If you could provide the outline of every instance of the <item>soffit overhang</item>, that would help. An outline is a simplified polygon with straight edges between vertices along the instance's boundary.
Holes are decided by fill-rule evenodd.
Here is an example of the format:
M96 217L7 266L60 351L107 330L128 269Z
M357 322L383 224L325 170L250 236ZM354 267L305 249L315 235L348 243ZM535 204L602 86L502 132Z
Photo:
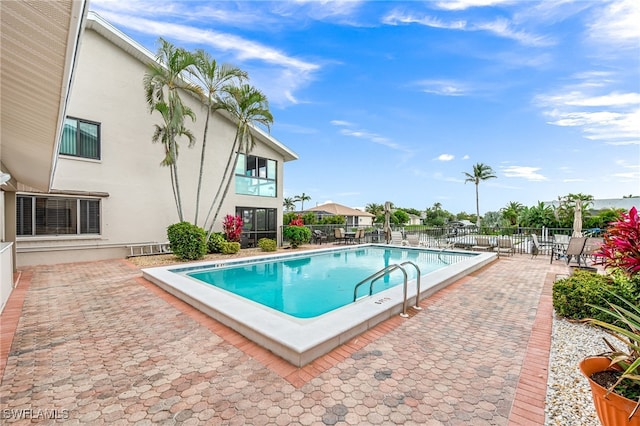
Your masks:
M59 0L55 1L0 1L0 158L4 172L8 172L17 182L42 191L50 190L56 163L59 138L64 119L78 46L87 7L87 0Z

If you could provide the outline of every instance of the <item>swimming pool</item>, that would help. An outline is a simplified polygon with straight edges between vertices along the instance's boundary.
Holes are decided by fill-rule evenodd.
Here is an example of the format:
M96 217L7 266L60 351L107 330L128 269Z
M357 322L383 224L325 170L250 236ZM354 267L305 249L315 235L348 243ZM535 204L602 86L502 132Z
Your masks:
M362 280L390 265L413 261L423 275L474 256L472 253L439 253L420 250L405 249L377 246L365 246L352 249L342 249L329 252L302 253L296 256L281 258L272 258L255 261L231 262L227 264L208 267L189 268L184 272L188 276L297 318L313 318L354 302L354 298L359 298L368 295L368 286L362 285L355 291L354 286ZM374 294L397 285L403 284L404 278L399 268L375 281L372 290ZM406 271L410 280L417 279L418 269L407 267Z
M384 267L384 253L388 250L389 261L391 265L420 258L435 260L441 265L455 258L456 262L429 272L422 270L420 299L432 294L462 277L496 259L495 253L473 253L457 251L435 251L424 249L371 244L342 248L331 248L287 254L266 255L258 257L217 262L204 262L181 266L144 269L142 276L165 290L297 366L303 366L384 320L402 312L404 300L403 285L392 284L397 278L397 273L391 274L387 284L382 279L374 285L378 287L372 296L360 297L357 301L303 318L286 314L266 305L196 279L194 275L204 273L237 270L226 274L236 274L241 269L250 271L282 269L288 264L287 283L280 292L291 292L297 287L304 286L307 279L304 266L313 264L317 256L324 255L337 260L336 266L341 262L343 266L329 275L329 280L342 282L353 300L354 287L364 276L351 283L352 278L339 278L356 268L355 264L370 262L361 250L370 250L381 254ZM416 283L415 274L409 266L406 272L414 274L409 277L408 296L409 305L414 305L416 294ZM234 287L242 287L244 283L239 279L226 278ZM309 292L316 298L313 303L295 302L299 304L315 305L319 291ZM324 270L329 271L328 264L324 264Z

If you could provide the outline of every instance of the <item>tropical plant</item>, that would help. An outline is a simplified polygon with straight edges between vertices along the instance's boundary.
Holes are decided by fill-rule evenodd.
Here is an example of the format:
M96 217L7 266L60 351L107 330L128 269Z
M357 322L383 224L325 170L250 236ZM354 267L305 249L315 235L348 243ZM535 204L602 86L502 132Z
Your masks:
M207 247L208 253L222 253L222 246L226 241L226 237L224 233L218 232L213 232L209 237L207 241Z
M295 210L295 203L294 198L290 197L285 197L283 200L283 206L286 211L291 211Z
M205 223L206 223L217 202L217 208L209 226L208 235L210 235L230 186L233 177L231 173L232 166L236 164L241 153L247 154L252 151L255 145L253 130L255 126L259 124L269 129L274 120L269 108L267 98L261 91L247 84L243 84L239 86L228 86L224 88L226 95L225 107L236 121L236 131L232 147L219 188L211 204ZM221 191L223 191L220 199L218 203Z
M524 207L521 203L512 201L508 203L505 207L501 209L502 217L508 221L511 226L515 226L518 224L518 220L522 211L523 211Z
M198 93L207 110L203 132L198 181L196 196L196 203L194 224L198 224L198 215L199 211L202 182L204 171L206 146L210 117L215 111L224 108L224 101L221 96L222 88L227 85L232 85L242 81L247 78L247 73L233 66L223 64L221 65L205 51L200 49L195 52L194 57L194 67L190 70L200 85Z
M605 267L610 268L618 268L624 271L630 276L634 276L640 273L640 221L636 207L632 207L628 213L623 213L618 221L611 223L607 229L604 236L604 242L599 251L593 255L603 258Z
M296 248L302 244L310 242L311 236L311 230L305 226L302 217L299 215L289 223L289 225L283 228L283 237L290 242L291 248Z
M295 197L294 200L296 202L301 202L301 211L305 210L304 209L304 202L306 201L310 201L311 199L311 197L303 192L302 194Z
M593 196L580 193L576 194L571 194L571 193L565 196L558 197L558 204L554 211L558 226L569 228L573 226L576 203L579 203L583 215L581 215L583 222L590 217L589 208L592 204Z
M223 230L226 236L227 241L232 242L240 242L241 238L242 230L244 223L242 217L238 216L226 215L223 222Z
M178 173L177 158L178 154L177 137L185 135L184 118L189 116L193 119L193 114L183 103L179 93L180 89L194 93L198 93L197 87L184 78L185 71L194 63L193 55L181 48L177 48L167 41L159 38L160 45L156 55L156 61L150 64L143 79L146 100L150 113L157 111L162 115L164 123L160 131L157 126L154 135L155 141L161 141L165 148L165 157L162 164L170 166L172 187L179 220L183 222L183 215ZM195 139L189 138L191 147Z
M489 166L482 163L478 163L473 166L473 173L463 172L466 177L465 182L472 182L475 184L476 200L476 225L480 227L480 220L479 197L479 186L480 182L493 178L497 178L493 169Z
M557 224L552 207L544 203L539 201L537 205L530 207L524 207L520 215L519 221L521 226L530 227L553 227Z

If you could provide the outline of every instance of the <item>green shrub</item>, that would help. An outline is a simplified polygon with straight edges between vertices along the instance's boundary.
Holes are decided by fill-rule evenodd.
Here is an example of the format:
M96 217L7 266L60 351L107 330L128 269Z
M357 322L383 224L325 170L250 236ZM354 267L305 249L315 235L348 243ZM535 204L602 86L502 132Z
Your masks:
M288 226L283 229L283 237L288 240L292 248L296 248L300 245L309 242L311 238L311 233L310 229L304 226Z
M610 293L615 293L624 298L631 299L633 295L632 285L626 281L584 270L575 270L571 276L554 282L552 293L553 306L557 315L570 319L579 320L590 318L606 321L611 318L599 309L587 305L604 305L605 301L614 303L618 300Z
M218 233L212 233L209 238L207 245L208 253L218 253L222 252L222 245L226 242L226 238L224 233L216 232Z
M268 252L272 252L277 250L277 244L275 240L267 238L262 238L258 241L258 245L262 250L263 251Z
M203 258L207 251L207 246L205 242L206 238L206 233L202 228L187 222L181 222L169 226L167 229L167 234L172 252L179 258L185 260L195 260Z
M225 241L222 245L221 249L221 253L224 254L234 254L239 252L240 248L240 243L236 242L231 242Z

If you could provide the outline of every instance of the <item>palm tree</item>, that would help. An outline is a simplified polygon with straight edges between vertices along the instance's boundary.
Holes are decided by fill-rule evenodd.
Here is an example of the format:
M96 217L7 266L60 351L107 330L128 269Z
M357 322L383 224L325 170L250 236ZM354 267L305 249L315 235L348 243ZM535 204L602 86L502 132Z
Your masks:
M247 77L247 73L235 67L228 65L220 65L205 51L200 49L194 53L195 68L192 73L201 86L200 96L207 109L202 142L198 183L197 187L194 225L197 225L198 219L202 181L204 171L205 155L210 115L217 110L224 108L221 92L224 86L244 81Z
M283 199L283 207L288 211L293 211L295 208L295 203L294 198L288 197L287 197Z
M465 182L474 182L476 187L476 219L477 217L476 226L479 227L480 225L479 202L479 192L478 190L480 182L488 179L498 177L493 173L495 173L491 167L482 163L478 163L473 166L473 173L471 174L463 171L466 177Z
M216 211L209 225L207 239L211 234L224 200L228 192L233 177L230 171L233 165L237 164L238 158L241 152L247 154L256 146L253 134L253 129L258 123L264 126L269 130L274 118L270 112L266 96L259 90L247 84L236 86L227 86L223 89L226 95L225 108L235 119L237 123L234 141L220 185L209 210L210 214L224 185L224 190ZM209 216L208 213L205 225Z
M143 80L146 99L150 113L158 112L163 116L164 128L157 136L158 128L154 134L165 146L165 158L162 163L170 167L173 191L179 219L182 223L183 217L178 175L177 158L178 147L176 139L180 134L184 134L184 119L187 115L193 118L193 112L186 113L189 109L184 105L178 92L179 88L196 94L198 89L183 78L183 74L194 62L193 56L184 49L174 47L170 42L160 38L160 46L156 55L156 62L150 64ZM189 136L190 147L196 140Z
M384 213L384 206L380 204L372 203L370 203L365 206L365 211L377 217L378 216Z
M524 207L520 202L510 202L503 208L501 210L503 217L508 220L511 226L517 225L519 216L522 211Z
M311 199L311 197L307 195L303 192L302 194L295 197L295 201L297 202L301 202L301 211L304 211L304 202L306 201L310 201Z

